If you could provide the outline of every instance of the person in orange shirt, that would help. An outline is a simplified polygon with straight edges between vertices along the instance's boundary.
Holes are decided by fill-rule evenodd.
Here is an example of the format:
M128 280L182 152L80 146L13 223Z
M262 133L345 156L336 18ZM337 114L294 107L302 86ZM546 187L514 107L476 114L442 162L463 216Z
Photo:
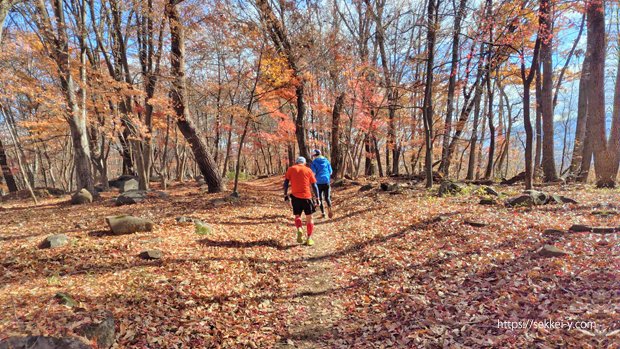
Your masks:
M312 197L313 192L320 202L319 192L316 179L312 170L306 166L306 159L301 156L296 159L296 164L288 168L285 175L284 186L284 200L292 207L295 218L295 225L297 229L297 243L303 243L303 235L301 213L305 213L306 219L307 237L305 244L309 246L315 245L311 237L314 229L312 214L316 211L316 207L313 202ZM290 198L288 193L289 185L291 189Z

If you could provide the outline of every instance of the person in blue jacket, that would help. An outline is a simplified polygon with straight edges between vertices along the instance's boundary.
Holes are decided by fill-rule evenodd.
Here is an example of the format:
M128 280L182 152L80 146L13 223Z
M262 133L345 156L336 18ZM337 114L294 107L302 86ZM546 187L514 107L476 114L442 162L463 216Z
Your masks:
M319 191L319 197L320 207L322 214L322 218L325 218L325 212L323 202L327 203L328 213L329 218L333 217L331 198L330 179L333 171L330 163L328 159L321 155L321 150L315 149L312 154L313 160L311 164L311 168L315 175Z

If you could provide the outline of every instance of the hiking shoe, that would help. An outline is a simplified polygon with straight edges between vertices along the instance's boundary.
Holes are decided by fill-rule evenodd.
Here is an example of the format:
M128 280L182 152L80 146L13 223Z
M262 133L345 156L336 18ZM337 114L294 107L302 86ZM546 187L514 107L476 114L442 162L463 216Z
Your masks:
M304 242L303 239L303 234L301 229L300 227L297 231L297 243L301 243L300 244Z
M328 216L330 219L333 218L334 215L332 210L330 207L328 210Z
M309 238L308 238L305 243L305 245L309 246L313 246L315 243L313 239Z
M326 217L325 213L322 213L321 218L325 219L324 218Z

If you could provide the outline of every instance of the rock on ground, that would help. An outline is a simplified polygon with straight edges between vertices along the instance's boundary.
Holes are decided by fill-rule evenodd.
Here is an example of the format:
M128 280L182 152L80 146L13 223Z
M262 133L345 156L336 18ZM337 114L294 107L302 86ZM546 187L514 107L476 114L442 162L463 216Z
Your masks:
M121 182L119 186L120 192L122 193L130 191L138 190L139 188L139 182L135 179L129 179L129 180Z
M375 186L371 184L368 184L361 186L359 189L360 192L368 191L373 189L374 187Z
M538 256L545 258L560 257L566 255L567 255L567 253L563 251L552 245L544 245L538 252Z
M76 205L90 203L92 203L93 199L92 195L89 191L85 189L81 189L81 190L74 194L71 198L71 204Z
M118 206L125 205L130 205L138 203L146 199L147 195L147 191L135 190L131 190L133 191L128 191L123 193L117 197L116 201L116 205Z
M438 196L441 197L448 195L453 195L461 192L463 188L462 187L462 186L456 183L449 181L442 181L438 190Z
M91 340L96 341L98 348L103 349L109 349L114 345L115 341L115 320L113 316L109 313L104 320L98 323L87 324L83 326L76 329L76 334L77 333Z
M129 234L139 232L148 232L153 230L153 224L150 220L138 217L127 215L120 215L118 216L112 216L106 217L106 221L112 232L114 235Z
M534 201L530 195L521 195L519 196L507 199L505 203L506 206L513 207L525 206L529 207L534 205Z
M154 249L152 250L148 250L142 251L139 255L139 257L143 259L150 260L161 259L163 255L162 251Z
M128 175L122 175L116 179L108 181L108 185L111 187L114 187L120 189L124 182L131 180L133 180L132 179L137 181L138 178L134 176Z
M64 234L56 234L54 235L49 236L40 244L40 248L54 248L63 246L67 244L68 244L69 240L68 236Z
M482 188L485 193L492 196L499 196L499 194L494 188L487 186L483 186Z

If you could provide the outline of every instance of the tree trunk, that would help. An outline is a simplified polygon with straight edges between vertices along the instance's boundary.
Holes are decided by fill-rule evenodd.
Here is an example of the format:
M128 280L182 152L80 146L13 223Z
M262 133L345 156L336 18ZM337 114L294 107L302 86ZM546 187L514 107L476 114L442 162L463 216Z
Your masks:
M480 107L482 96L478 94L475 98L474 116L472 128L472 134L470 140L470 146L469 144L470 151L468 163L466 179L469 180L474 180L474 175L475 165L478 136L478 131L480 111Z
M426 177L425 188L431 188L433 184L432 166L433 162L432 156L433 154L433 105L432 101L433 95L433 73L435 49L435 45L437 18L437 13L436 0L428 0L427 25L427 55L426 74L425 89L423 109L423 114L425 137L426 152L425 157L425 173Z
M285 57L289 66L293 72L293 77L298 80L298 84L295 90L296 96L296 100L297 114L295 120L296 131L295 131L300 155L310 159L310 155L306 143L306 132L304 124L306 108L305 101L305 90L303 73L300 68L293 52L293 48L289 38L285 30L284 25L276 16L268 0L257 0L256 3L261 17L267 27L267 32L277 50Z
M540 21L542 38L540 52L542 62L542 78L541 105L543 129L542 159L542 163L544 178L545 182L552 182L558 179L555 163L554 140L554 116L553 93L553 81L552 46L553 42L552 21L553 15L550 0L541 0Z
M333 109L332 114L331 151L331 162L333 170L333 176L335 179L339 175L343 161L340 146L340 118L341 114L344 104L345 93L343 91L336 99Z
M615 187L616 176L618 168L620 132L620 113L614 112L611 130L611 138L607 141L605 106L605 92L604 85L605 71L606 37L604 1L591 1L587 7L588 27L587 50L590 60L590 82L588 100L588 117L592 122L592 137L597 187ZM619 82L617 81L616 88Z
M3 144L0 138L0 167L2 171L3 176L10 192L17 192L18 188L16 183L12 172L8 164L6 152Z
M520 66L521 78L523 85L523 105L524 123L526 134L525 157L525 189L532 189L533 183L532 155L533 147L533 132L530 115L530 101L531 103L530 91L531 83L534 77L538 60L541 39L538 37L535 44L531 66L528 73L526 72L525 61L522 61Z
M3 29L5 21L6 18L13 5L17 3L19 1L11 0L0 0L0 46L2 41L3 33Z
M570 173L580 178L582 170L582 160L584 153L586 139L587 111L587 101L589 73L589 57L586 55L582 66L581 77L579 82L577 118L573 150L569 173Z
M208 186L209 193L216 193L222 191L223 187L222 178L217 170L215 163L208 150L203 138L199 136L186 106L185 52L184 28L181 22L179 13L177 9L175 0L171 0L166 7L166 12L169 22L171 37L171 73L174 78L171 88L171 97L174 110L178 119L177 124L182 133L192 149L196 162Z
M452 122L454 110L454 97L456 89L456 82L458 73L461 23L465 13L467 0L460 0L458 9L455 14L454 24L453 28L451 68L448 86L447 99L447 107L444 130L440 170L445 176L449 175L447 167L447 159L449 152L450 137L452 128Z
M490 77L487 81L488 108L487 112L490 137L489 146L488 160L486 170L484 176L485 180L491 178L493 174L494 161L495 151L495 127L493 119L493 109L494 95L493 90L491 86Z
M59 0L55 0L53 4L55 20L56 35L54 35L51 21L47 14L47 9L44 1L41 0L36 3L39 16L41 20L39 24L41 28L42 38L53 48L49 53L56 63L59 75L62 90L65 96L66 102L67 114L66 118L69 124L74 151L75 169L77 184L77 190L84 188L95 195L93 177L91 167L90 147L86 125L87 124L85 113L81 113L75 91L75 84L70 64L68 36L64 17L65 13L63 6L63 2Z
M535 138L534 161L533 169L535 173L541 167L542 159L542 130L543 132L542 123L542 76L540 66L540 64L536 66L535 79L535 99L536 103L535 114Z

